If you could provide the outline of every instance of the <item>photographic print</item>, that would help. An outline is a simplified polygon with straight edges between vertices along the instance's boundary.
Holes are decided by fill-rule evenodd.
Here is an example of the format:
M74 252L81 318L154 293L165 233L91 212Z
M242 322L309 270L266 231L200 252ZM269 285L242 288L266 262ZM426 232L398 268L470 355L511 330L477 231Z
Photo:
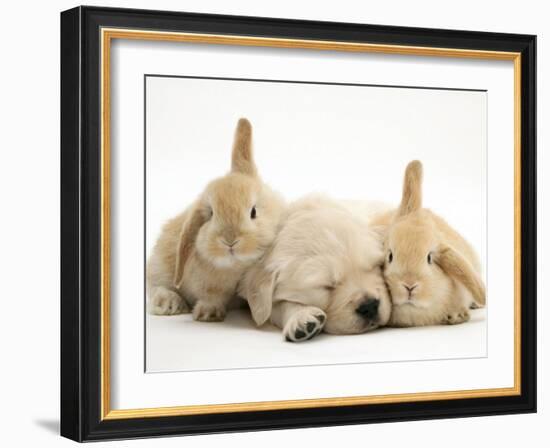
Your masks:
M62 13L61 72L62 331L61 434L79 441L515 413L536 410L536 348L535 41L535 36L165 12L79 7Z
M484 357L487 350L485 279L487 92L474 90L264 80L224 79L145 75L146 240L147 266L146 368L147 372L219 369ZM287 342L304 343L298 350Z

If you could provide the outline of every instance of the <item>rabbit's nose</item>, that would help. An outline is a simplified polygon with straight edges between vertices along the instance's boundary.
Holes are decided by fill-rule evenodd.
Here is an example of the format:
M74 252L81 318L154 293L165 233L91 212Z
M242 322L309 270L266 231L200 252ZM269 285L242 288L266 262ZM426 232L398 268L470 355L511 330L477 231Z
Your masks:
M417 288L418 284L416 283L415 283L412 285L406 284L408 283L403 283L403 287L407 290L409 294L412 293L415 288Z
M220 238L224 243L228 242L230 243L238 240L239 236L237 230L231 227L227 227L223 229L223 231L219 234Z
M228 246L229 248L233 248L239 241L240 240L236 239L230 242L229 242L225 240L222 241L224 245Z

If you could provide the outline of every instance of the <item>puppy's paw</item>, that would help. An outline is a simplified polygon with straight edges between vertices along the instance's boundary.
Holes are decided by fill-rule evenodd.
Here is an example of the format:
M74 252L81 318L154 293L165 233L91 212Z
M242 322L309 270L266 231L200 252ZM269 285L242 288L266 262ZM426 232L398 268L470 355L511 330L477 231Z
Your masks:
M193 309L193 316L194 320L198 321L207 322L216 322L223 321L225 317L226 311L225 306L218 304L214 304L199 300L195 305Z
M455 312L449 313L448 313L444 319L443 324L453 325L458 324L460 324L466 322L470 320L470 315L468 311L469 310L463 310Z
M149 313L156 315L172 315L188 313L190 312L189 308L185 300L177 293L166 288L158 288L153 295L153 296L149 303Z
M311 339L322 331L326 321L326 314L321 309L314 307L304 307L293 314L287 322L283 330L284 335L286 340L290 342L302 342Z

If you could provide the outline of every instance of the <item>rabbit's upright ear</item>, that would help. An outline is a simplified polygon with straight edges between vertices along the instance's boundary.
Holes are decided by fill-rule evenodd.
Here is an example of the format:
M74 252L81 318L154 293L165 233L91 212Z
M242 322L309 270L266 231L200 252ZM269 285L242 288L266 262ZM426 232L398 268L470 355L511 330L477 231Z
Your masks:
M486 304L486 294L485 287L481 278L475 271L471 264L459 253L454 249L444 244L437 252L435 259L436 262L441 268L445 272L451 277L465 286L472 295L474 300L478 305L483 306Z
M176 252L176 263L174 277L174 285L178 288L180 287L183 280L183 275L186 262L193 251L197 235L200 229L206 220L204 214L198 205L195 205L191 210L190 215L182 227Z
M408 164L405 173L403 186L402 199L398 211L398 216L403 216L418 210L422 207L422 177L423 173L422 168L422 162L415 160Z
M236 128L232 152L232 163L231 172L240 173L256 177L257 175L257 170L253 159L252 138L252 127L249 121L245 118L241 118L238 123Z
M273 295L275 288L277 274L265 269L260 262L252 267L243 280L243 284L240 288L241 295L245 297L249 305L253 319L258 326L263 325L270 317L272 310Z

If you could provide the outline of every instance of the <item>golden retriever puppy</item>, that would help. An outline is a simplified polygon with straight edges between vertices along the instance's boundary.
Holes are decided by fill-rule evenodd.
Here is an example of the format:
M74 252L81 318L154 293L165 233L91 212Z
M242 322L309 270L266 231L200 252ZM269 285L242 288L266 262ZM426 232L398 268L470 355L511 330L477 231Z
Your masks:
M239 286L239 294L248 301L255 322L260 326L269 319L272 323L282 329L286 340L294 342L307 341L322 331L333 334L354 334L366 332L386 324L390 318L391 301L386 288L381 268L384 258L380 236L370 228L368 223L335 201L319 196L312 196L297 201L291 205L286 219L274 243L263 259L246 272Z

